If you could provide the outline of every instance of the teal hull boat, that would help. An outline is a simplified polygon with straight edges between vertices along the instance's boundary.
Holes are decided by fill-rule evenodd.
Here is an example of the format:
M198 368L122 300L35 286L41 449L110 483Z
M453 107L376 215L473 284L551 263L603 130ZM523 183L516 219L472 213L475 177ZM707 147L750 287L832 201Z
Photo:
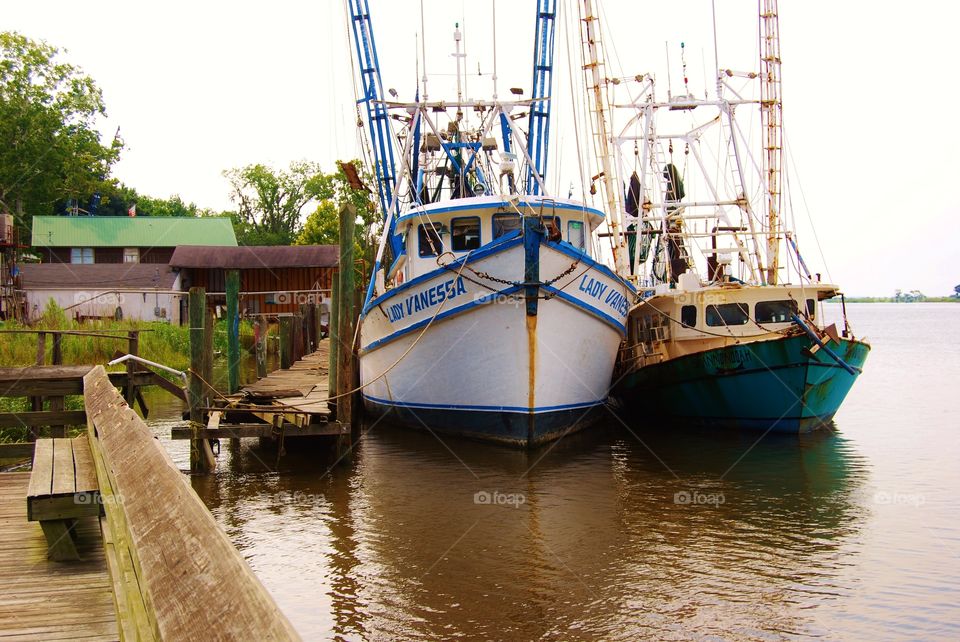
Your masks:
M844 338L828 345L853 371L853 375L823 350L812 353L813 342L804 334L728 346L675 358L659 364L651 364L625 375L618 386L618 396L633 416L653 417L691 425L727 429L751 429L775 432L801 433L828 426L862 369L870 348L865 342Z

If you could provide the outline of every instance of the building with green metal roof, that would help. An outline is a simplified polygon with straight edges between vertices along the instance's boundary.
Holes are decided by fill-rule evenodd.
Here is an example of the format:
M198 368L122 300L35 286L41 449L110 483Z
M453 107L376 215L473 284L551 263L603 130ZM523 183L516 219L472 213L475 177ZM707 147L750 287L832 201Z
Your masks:
M231 222L228 218L214 217L193 218L179 217L50 216L34 216L32 228L32 245L44 262L75 263L168 263L175 247L194 245L236 247L237 243Z

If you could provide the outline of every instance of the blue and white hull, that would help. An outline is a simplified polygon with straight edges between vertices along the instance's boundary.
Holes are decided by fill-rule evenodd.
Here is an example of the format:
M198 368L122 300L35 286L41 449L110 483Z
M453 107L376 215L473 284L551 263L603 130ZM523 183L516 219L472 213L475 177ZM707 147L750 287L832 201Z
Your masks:
M616 355L623 336L632 288L606 268L566 243L555 243L515 233L452 263L395 288L369 303L362 325L360 367L365 409L412 427L527 447L541 444L588 425L607 399ZM527 279L531 262L536 263L539 278Z

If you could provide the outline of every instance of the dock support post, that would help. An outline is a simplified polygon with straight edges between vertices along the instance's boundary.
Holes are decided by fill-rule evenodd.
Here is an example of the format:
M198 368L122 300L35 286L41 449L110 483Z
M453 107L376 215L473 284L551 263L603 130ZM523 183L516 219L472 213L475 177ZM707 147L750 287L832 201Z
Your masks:
M258 331L257 336L258 339L255 346L256 354L256 358L257 378L260 379L267 376L267 341L269 325L265 316L260 316L257 320Z
M280 343L279 347L280 355L280 369L288 369L292 364L293 340L292 324L294 318L289 316L284 316L279 318L279 335Z
M195 428L203 425L202 401L204 385L202 379L205 367L205 356L206 334L205 327L207 307L205 288L194 287L189 290L190 350L191 360L188 398L190 409L190 417L191 425ZM190 467L192 473L206 470L206 461L203 450L207 440L192 439L190 450Z
M344 395L337 400L337 419L341 422L351 422L353 405L351 395L344 394L353 388L354 334L354 294L355 290L354 275L354 235L356 211L353 205L347 204L340 208L339 300L338 307L339 316L338 331L339 346L338 353L337 395Z
M329 348L328 387L328 396L334 398L337 394L337 378L339 343L339 307L340 303L339 288L339 272L334 272L331 289L331 299L328 324ZM331 409L335 411L337 399L333 399L328 405Z
M239 291L240 283L239 270L232 269L226 272L226 293L228 352L227 356L228 376L228 393L233 394L240 388L240 352L239 329Z

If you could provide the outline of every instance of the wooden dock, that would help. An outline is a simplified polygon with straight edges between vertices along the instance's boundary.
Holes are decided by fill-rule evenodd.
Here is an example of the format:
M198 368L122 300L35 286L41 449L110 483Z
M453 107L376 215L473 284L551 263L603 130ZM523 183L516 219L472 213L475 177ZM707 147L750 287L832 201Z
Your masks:
M80 561L65 563L48 560L48 546L39 522L28 522L26 498L31 473L2 473L0 477L0 585L0 637L1 641L50 639L116 640L119 636L117 627L112 584L108 573L99 523L96 518L84 518L77 525Z
M171 429L171 437L175 439L189 439L244 438L276 436L281 430L286 437L311 436L337 437L351 434L349 424L333 421L328 401L329 338L317 343L317 349L294 363L289 368L275 370L262 379L241 389L238 393L221 397L210 410L211 421L204 427L179 427Z

